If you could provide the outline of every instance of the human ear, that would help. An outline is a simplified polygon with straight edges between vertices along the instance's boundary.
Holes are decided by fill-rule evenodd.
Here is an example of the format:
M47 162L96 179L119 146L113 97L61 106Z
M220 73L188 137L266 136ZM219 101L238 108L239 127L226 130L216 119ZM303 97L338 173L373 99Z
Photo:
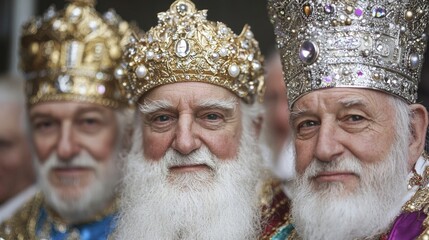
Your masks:
M424 149L426 137L426 133L428 125L428 113L426 109L423 105L419 104L413 104L409 106L411 111L411 131L410 142L408 147L409 151L409 157L408 161L410 168L416 163L418 159L421 155Z

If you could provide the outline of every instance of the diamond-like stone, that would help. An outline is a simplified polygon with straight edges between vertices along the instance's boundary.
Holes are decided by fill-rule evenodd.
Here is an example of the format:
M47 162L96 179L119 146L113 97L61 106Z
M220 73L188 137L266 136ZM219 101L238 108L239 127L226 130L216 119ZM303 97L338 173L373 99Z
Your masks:
M68 92L72 89L73 83L73 81L71 80L69 75L60 75L57 80L57 85L58 89L62 92Z
M177 11L181 16L182 14L182 16L186 14L188 10L188 6L186 4L182 3L178 5L177 6Z
M82 9L78 7L75 8L71 11L70 20L73 22L77 21L80 17L82 13Z
M385 17L387 12L386 13L386 9L380 6L376 6L378 7L374 7L372 11L372 16L376 18L381 18Z
M317 45L312 42L308 40L305 40L301 45L299 53L299 57L300 59L303 63L308 65L314 63L317 59L319 54L319 50Z
M182 39L176 42L175 51L177 56L181 57L185 57L189 54L190 50L190 48L189 44L186 40Z
M55 10L54 6L50 6L46 12L45 13L43 17L45 21L47 21L51 19L55 16Z
M90 21L88 25L91 30L93 31L97 30L97 29L99 25L98 25L97 21Z

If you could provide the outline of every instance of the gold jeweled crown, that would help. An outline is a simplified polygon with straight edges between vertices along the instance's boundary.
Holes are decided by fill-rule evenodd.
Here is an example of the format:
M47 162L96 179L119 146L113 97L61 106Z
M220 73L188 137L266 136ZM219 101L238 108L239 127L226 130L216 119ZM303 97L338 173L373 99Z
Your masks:
M202 82L214 84L229 89L248 103L252 103L256 97L262 97L264 87L263 60L258 44L247 24L239 36L235 35L231 29L221 22L207 21L207 10L197 11L194 4L187 0L177 0L171 5L169 10L158 14L159 24L150 29L144 37L128 46L124 58L124 65L118 71L126 70L128 78L123 80L123 85L130 93L136 102L142 95L151 89L161 85L179 82Z
M121 72L113 72L120 63L124 46L132 40L131 32L140 31L123 20L111 9L102 16L94 9L95 0L72 0L65 9L57 12L52 6L46 11L43 17L39 17L24 25L21 40L21 66L26 75L27 81L26 87L28 104L32 105L47 101L82 101L100 104L106 106L115 108L127 105L126 94L117 81L115 75L121 75Z
M289 102L290 106L300 97L313 90L332 87L354 87L380 90L400 97L411 103L415 103L417 96L417 87L420 77L427 37L425 30L428 20L429 0L379 0L375 1L361 0L269 0L268 9L271 20L273 24L278 46L281 51L285 81L287 85Z

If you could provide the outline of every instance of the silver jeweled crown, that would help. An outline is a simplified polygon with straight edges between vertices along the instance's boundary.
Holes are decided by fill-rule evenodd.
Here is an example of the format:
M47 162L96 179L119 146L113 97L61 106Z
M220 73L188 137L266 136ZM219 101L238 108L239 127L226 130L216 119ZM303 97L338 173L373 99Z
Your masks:
M301 96L314 90L332 87L354 87L380 90L400 97L411 103L415 103L417 96L417 86L419 81L427 39L425 31L428 20L429 0L378 0L374 1L354 0L269 0L268 7L269 14L274 27L278 46L281 52L285 81L287 85L289 102L290 107Z

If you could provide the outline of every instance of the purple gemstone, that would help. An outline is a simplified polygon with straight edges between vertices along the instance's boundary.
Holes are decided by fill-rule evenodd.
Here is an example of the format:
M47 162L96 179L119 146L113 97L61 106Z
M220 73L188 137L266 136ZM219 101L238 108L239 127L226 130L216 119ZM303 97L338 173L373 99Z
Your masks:
M299 57L300 59L303 63L308 65L313 63L317 60L319 52L318 46L312 42L308 40L305 40L301 45L299 53Z
M330 76L325 76L324 78L323 76L323 81L326 83L331 83L333 78Z
M382 18L386 16L386 9L382 7L378 6L378 7L373 8L372 12L372 16L376 18Z
M362 77L364 74L360 69L357 73L358 77Z
M355 11L355 15L359 17L361 17L363 14L363 10L359 8L356 8Z
M97 88L97 92L100 94L104 94L106 90L106 89L104 85L99 85Z
M329 3L325 5L324 9L325 13L331 14L332 13L335 11L335 6L331 4L330 5Z

